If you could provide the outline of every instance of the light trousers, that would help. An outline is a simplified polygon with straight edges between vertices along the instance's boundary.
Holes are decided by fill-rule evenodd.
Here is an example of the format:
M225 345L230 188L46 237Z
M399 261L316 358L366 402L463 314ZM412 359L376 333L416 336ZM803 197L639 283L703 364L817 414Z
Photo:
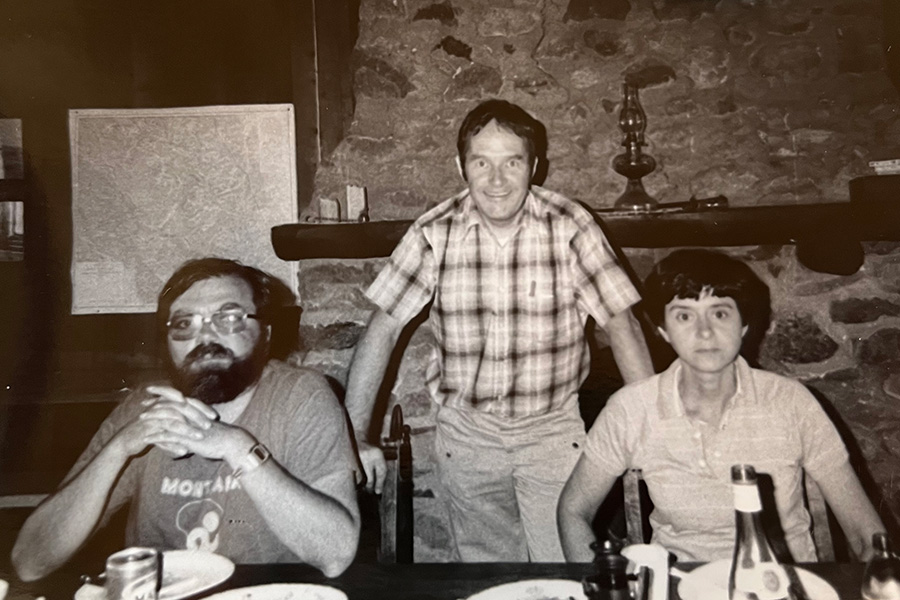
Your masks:
M438 472L447 499L452 533L459 559L464 562L563 562L564 558L556 524L556 508L561 491L581 453L585 437L584 426L576 406L570 410L509 421L492 415L443 407L438 411L435 444Z

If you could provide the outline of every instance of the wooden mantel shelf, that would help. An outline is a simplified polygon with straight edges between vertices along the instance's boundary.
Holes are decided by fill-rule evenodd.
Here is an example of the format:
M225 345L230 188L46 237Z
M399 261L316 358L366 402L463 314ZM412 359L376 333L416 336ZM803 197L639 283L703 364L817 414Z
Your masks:
M711 210L690 210L687 204L663 205L658 211L643 213L595 209L594 214L612 242L620 247L651 248L690 246L734 246L772 244L792 244L827 239L842 241L867 241L900 240L900 175L859 177L850 182L851 202L746 207ZM271 235L276 254L284 261L314 258L368 258L388 256L411 224L409 220L361 223L317 224L286 224L273 227Z

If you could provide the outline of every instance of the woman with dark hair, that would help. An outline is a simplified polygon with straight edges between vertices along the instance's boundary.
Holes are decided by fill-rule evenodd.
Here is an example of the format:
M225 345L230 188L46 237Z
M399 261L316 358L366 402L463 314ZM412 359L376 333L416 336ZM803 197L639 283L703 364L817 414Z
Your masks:
M658 263L645 282L644 301L660 335L673 347L677 357L665 372L629 385L613 395L589 433L583 453L563 491L558 507L558 525L568 561L590 560L591 520L618 476L628 469L641 469L655 508L650 516L654 540L685 561L708 561L731 556L735 532L730 470L733 464L752 464L760 474L770 477L785 541L794 561L816 561L816 553L810 531L810 517L803 503L803 471L819 485L856 555L864 559L870 555L872 534L885 529L848 460L848 454L834 426L807 388L793 379L751 367L739 352L751 325L765 329L769 307L768 288L745 263L709 250L678 250Z

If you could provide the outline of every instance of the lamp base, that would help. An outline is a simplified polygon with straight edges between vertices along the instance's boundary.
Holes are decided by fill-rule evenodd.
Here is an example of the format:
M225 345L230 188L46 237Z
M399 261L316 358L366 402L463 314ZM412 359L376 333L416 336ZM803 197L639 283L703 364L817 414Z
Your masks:
M629 178L626 185L625 189L616 201L614 205L616 209L639 212L650 211L654 209L658 206L658 202L645 191L640 178Z

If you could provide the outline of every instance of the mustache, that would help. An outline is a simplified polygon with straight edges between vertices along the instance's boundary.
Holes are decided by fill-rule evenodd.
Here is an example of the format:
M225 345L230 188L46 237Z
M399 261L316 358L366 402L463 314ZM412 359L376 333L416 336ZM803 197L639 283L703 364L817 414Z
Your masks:
M234 359L234 353L230 350L219 344L214 342L208 342L197 346L190 351L186 356L184 362L185 366L202 359L211 358L223 358Z

